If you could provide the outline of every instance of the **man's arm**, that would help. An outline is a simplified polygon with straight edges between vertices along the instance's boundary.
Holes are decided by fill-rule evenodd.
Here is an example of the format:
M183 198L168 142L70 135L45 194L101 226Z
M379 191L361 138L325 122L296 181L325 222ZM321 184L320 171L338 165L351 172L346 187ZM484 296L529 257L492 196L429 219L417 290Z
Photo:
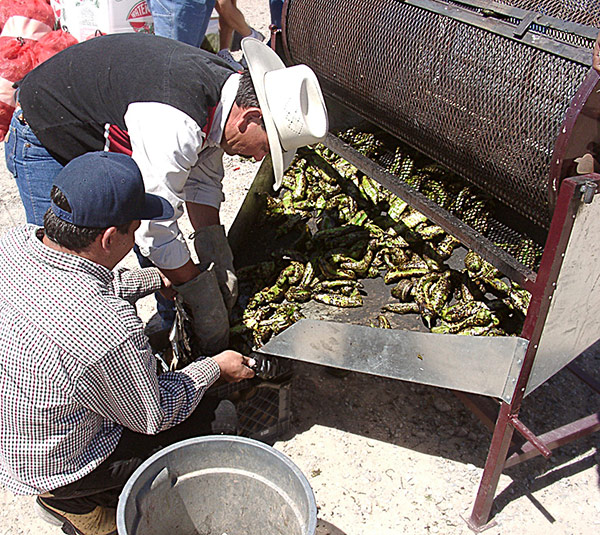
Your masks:
M175 274L176 283L182 281L191 275L189 267L190 254L176 221L183 213L183 204L186 198L185 188L192 169L198 164L198 155L205 141L205 136L200 127L193 119L181 111L165 104L140 102L131 104L124 116L130 137L133 157L141 171L146 191L163 197L173 206L174 216L172 220L161 222L150 222L144 221L136 233L136 240L143 255L148 257L166 275L167 271Z
M222 186L223 172L222 157L223 151L217 147L208 147L199 152L204 143L204 134L196 123L186 114L167 105L155 103L133 103L129 108L125 117L132 144L132 156L141 170L146 190L167 199L173 206L175 214L172 221L160 222L143 222L136 234L136 240L141 250L173 283L178 285L191 280L199 273L190 261L189 250L176 221L183 213L183 202L187 200L187 209L194 229L219 223L219 206L223 199ZM156 124L161 124L160 135L154 135Z
M186 207L189 218L193 228L197 230L202 227L206 227L220 224L219 212L216 208L206 205L187 202ZM198 267L190 260L180 268L174 269L162 269L163 274L176 285L180 285L191 280L201 273Z
M212 206L197 203L187 202L186 207L191 224L194 229L197 230L202 227L220 224L219 210Z
M139 299L151 294L164 287L164 281L158 268L149 267L151 268L131 269L121 268L113 270L114 276L113 285L116 295L133 304Z
M192 280L200 274L200 270L191 259L181 267L174 269L169 269L163 268L161 271L167 279L168 279L175 285L181 285Z
M82 405L110 420L139 433L155 434L184 421L198 405L207 388L222 375L225 380L233 382L252 377L255 373L248 367L249 359L234 351L226 351L214 357L195 361L181 370L157 376L155 359L141 331L133 333L131 337L87 369L78 382L75 396Z

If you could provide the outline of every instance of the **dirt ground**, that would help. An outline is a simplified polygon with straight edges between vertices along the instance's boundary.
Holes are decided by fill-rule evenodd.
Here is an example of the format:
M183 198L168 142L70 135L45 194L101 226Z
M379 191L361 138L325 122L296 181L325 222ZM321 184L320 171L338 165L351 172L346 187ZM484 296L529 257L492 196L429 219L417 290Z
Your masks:
M472 534L463 519L469 515L480 480L491 437L487 429L447 390L353 373L341 378L332 376L319 366L296 363L292 386L292 423L290 431L273 445L284 453L303 471L313 488L318 506L318 535L381 535ZM506 471L501 477L492 512L496 525L488 530L489 535L524 533L535 535L584 535L600 533L600 480L598 438L596 433L558 449L548 461L539 457ZM526 398L521 415L523 422L538 435L597 411L599 397L565 370L560 372ZM35 516L32 497L17 497L0 488L0 535L50 535L60 533L60 529L45 523ZM258 165L233 159L227 159L226 194L223 216L226 227L231 224L257 170ZM3 147L0 154L0 232L25 221L14 180L5 169ZM269 21L267 0L237 0L252 25L266 34ZM579 356L578 363L599 381L600 377L600 344ZM139 303L139 314L147 322L154 313L153 298L146 298ZM123 263L134 267L136 263L131 254Z

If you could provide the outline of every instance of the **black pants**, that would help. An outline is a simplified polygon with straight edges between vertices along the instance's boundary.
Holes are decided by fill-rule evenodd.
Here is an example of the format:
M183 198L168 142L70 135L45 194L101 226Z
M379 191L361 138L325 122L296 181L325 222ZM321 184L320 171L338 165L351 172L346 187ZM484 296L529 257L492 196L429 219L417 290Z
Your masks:
M49 497L43 496L45 503L66 512L82 514L92 511L96 506L116 507L120 492L131 475L147 458L164 447L185 439L212 434L216 408L220 401L215 397L208 396L203 398L194 412L183 422L167 430L155 435L146 435L125 429L116 448L110 456L93 471L79 480L51 491Z

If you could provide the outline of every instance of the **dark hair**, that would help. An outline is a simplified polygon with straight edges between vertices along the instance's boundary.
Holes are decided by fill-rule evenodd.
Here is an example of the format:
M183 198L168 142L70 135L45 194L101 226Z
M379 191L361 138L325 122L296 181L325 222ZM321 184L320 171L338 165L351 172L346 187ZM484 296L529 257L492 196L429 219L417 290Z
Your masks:
M260 107L260 106L252 80L248 69L245 69L242 74L235 100L236 105L242 108Z
M79 252L90 246L97 237L107 230L104 228L98 228L78 226L58 218L50 208L46 212L44 216L44 231L47 237L54 242L72 251ZM58 207L67 212L71 213L71 208L66 198L57 186L53 186L51 191L50 198ZM116 227L119 233L126 234L130 228L131 222L129 222Z

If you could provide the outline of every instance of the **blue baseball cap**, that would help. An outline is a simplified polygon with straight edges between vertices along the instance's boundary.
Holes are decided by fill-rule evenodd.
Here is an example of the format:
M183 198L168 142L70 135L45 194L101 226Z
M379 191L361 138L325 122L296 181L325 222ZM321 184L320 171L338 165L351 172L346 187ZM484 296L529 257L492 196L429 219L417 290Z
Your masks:
M106 152L90 152L76 158L68 163L55 178L54 184L63 193L71 208L70 214L51 202L51 209L59 219L82 227L105 228L122 225L135 220L165 220L173 217L174 211L171 205L162 197L145 193L141 172L133 159L125 154Z

